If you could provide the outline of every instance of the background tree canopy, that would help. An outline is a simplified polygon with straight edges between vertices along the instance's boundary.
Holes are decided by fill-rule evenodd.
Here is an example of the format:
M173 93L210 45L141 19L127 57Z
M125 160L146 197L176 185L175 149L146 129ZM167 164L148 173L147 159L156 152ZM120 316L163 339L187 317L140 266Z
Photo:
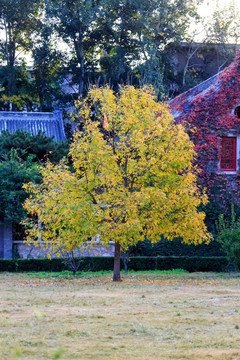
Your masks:
M107 83L117 91L119 84L131 84L138 87L144 84L151 84L160 98L164 94L168 95L174 92L173 82L179 91L185 90L197 81L205 79L204 74L195 73L189 64L189 60L195 52L195 48L187 54L185 68L176 78L176 66L174 58L175 47L184 41L190 43L195 41L189 30L191 24L200 21L196 8L203 0L91 0L42 0L38 1L22 0L0 0L0 27L4 34L0 48L1 65L0 72L1 95L0 108L4 110L30 110L51 111L54 105L63 106L71 104L80 96L86 96L90 84L103 85ZM239 20L233 5L223 12L215 11L211 20L203 24L206 34L203 43L213 43L221 57L219 67L224 67L231 58L233 50L226 47L226 42L239 40ZM32 55L31 71L27 68L25 58L26 52ZM201 44L196 47L201 49Z
M25 109L30 110L51 111L54 104L64 106L72 103L79 96L85 96L90 84L103 85L107 83L117 90L119 84L131 84L138 87L144 84L152 84L156 92L161 97L163 93L170 95L173 80L181 91L182 79L176 78L174 58L175 45L189 39L189 28L190 24L199 20L197 13L197 6L203 0L140 0L59 0L46 0L36 1L22 0L12 1L0 0L0 26L5 35L1 42L0 53L2 64L0 71L0 91L2 95L0 106L2 110L20 110ZM237 20L233 10L230 17L227 12L225 17L221 14L221 27L215 12L212 22L207 25L209 42L217 42L218 48L222 47L221 40L228 41L230 35L237 37ZM187 72L184 76L185 89L192 84L194 75L186 65ZM26 71L26 63L21 58L27 52L31 53L33 69ZM225 58L230 57L227 52L222 52Z

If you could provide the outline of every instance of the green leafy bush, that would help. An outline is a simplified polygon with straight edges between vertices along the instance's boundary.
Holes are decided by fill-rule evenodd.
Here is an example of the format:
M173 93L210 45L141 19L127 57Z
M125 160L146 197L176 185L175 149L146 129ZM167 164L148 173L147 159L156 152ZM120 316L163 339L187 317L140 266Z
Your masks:
M218 225L217 223L218 235L216 239L220 244L223 250L226 253L228 261L234 265L236 269L240 270L240 218L236 219L236 215L234 210L234 206L232 205L231 213L231 217L230 221L225 220L223 213L219 216Z

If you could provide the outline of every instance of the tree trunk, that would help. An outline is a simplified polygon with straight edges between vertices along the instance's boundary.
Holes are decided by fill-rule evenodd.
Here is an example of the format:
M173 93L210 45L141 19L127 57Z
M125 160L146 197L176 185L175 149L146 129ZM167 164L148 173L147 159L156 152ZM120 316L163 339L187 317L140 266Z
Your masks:
M84 84L84 80L85 72L84 63L83 44L83 32L81 24L79 24L78 34L78 38L75 38L74 41L74 45L78 63L80 66L79 85L79 95L81 98L83 94Z
M114 282L121 281L120 274L120 246L119 242L116 242L115 245L114 262L114 267L113 280Z
M44 107L44 83L42 73L41 66L39 66L39 77L40 81L39 88L39 111L42 112Z
M192 42L189 46L188 52L187 55L187 60L185 65L184 68L182 82L182 86L185 86L186 84L186 75L189 65L190 61L195 54L200 48L202 45L202 43L195 47L195 49L193 49L193 47Z
M10 23L5 23L6 41L6 54L7 58L8 74L8 95L10 96L15 94L16 87L15 80L15 60L16 42L13 34L13 30Z

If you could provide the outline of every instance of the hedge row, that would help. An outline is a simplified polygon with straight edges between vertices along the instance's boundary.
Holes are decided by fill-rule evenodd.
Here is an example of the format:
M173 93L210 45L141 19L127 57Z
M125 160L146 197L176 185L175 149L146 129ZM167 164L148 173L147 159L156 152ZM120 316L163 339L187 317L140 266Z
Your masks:
M192 272L199 271L212 271L219 272L226 271L228 267L228 263L225 257L188 257L166 256L159 256L155 257L130 257L128 263L128 269L137 271L144 270L159 270L182 269ZM61 258L47 259L0 259L0 272L6 271L11 272L36 272L40 271L55 272L66 270L68 267L65 260ZM82 257L79 271L90 271L113 270L113 257Z
M167 240L162 237L160 241L156 243L152 244L151 241L147 240L138 242L136 245L130 248L129 254L134 257L137 256L178 256L191 257L195 256L200 257L200 256L205 257L213 257L226 256L226 254L222 251L220 243L216 241L211 241L208 245L203 243L196 246L193 244L183 244L180 239L175 239L172 241Z
M128 268L136 271L141 270L161 270L182 269L186 270L190 272L194 272L199 271L204 272L208 271L221 272L227 271L228 267L228 262L226 257L189 257L167 256L158 256L156 257L133 257L129 259Z

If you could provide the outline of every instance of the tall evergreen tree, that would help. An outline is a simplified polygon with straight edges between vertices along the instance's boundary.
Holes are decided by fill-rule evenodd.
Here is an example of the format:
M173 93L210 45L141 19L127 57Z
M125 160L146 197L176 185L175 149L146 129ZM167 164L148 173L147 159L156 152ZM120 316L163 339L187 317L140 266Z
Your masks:
M8 79L6 88L8 97L14 95L16 91L16 64L18 57L21 52L25 52L30 49L36 31L38 27L40 14L42 10L42 0L0 0L0 29L4 31L4 39L1 43L2 61L7 64Z
M52 111L54 102L56 103L59 98L62 98L63 94L61 86L61 73L63 72L64 64L63 57L60 53L56 48L54 41L51 35L52 31L51 27L44 22L43 22L41 26L41 30L38 36L35 41L34 47L32 51L32 55L34 62L34 75L33 84L35 92L38 97L40 111Z

